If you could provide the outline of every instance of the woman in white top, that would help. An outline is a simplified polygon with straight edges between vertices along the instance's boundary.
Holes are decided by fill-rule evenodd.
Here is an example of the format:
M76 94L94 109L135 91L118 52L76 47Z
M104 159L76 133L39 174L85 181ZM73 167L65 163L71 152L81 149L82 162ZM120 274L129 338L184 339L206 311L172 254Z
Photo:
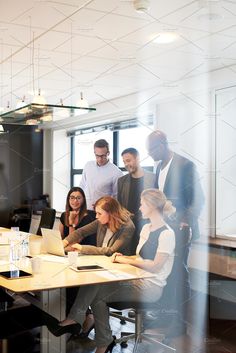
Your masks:
M155 277L147 279L141 279L128 282L121 282L102 285L93 285L82 287L68 316L65 320L59 323L54 333L57 337L68 332L72 333L80 328L87 308L90 304L94 314L95 322L97 353L104 353L112 350L114 345L112 334L109 324L109 309L106 304L110 302L121 301L134 301L155 302L161 297L163 289L166 284L166 280L172 269L174 259L175 241L175 236L173 231L165 222L163 217L176 212L170 201L168 201L162 191L155 189L147 189L142 192L141 197L141 204L140 208L143 218L151 220L144 226L141 232L136 256L125 256L120 253L114 253L111 258L113 262L117 262L125 264L130 264L139 268L155 273Z

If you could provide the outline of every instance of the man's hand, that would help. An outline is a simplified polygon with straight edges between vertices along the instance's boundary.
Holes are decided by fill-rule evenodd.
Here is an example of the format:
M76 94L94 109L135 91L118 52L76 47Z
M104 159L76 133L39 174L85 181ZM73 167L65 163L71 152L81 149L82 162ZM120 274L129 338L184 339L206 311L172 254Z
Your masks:
M186 222L181 222L180 225L180 230L181 230L185 227L189 227L189 224L185 223Z

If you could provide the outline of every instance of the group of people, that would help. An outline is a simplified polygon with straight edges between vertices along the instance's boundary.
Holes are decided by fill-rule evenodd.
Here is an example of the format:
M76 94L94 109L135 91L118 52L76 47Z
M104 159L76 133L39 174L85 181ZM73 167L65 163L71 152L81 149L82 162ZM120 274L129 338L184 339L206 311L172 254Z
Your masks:
M147 137L147 146L148 154L158 163L156 173L147 172L140 165L139 152L134 148L127 148L122 153L123 162L129 174L123 175L119 168L109 161L109 146L106 140L99 140L95 142L94 147L95 161L90 161L85 165L80 186L72 188L67 195L66 210L61 217L60 229L66 250L73 250L83 254L105 255L110 256L112 262L129 264L154 273L154 278L132 281L129 286L125 283L86 286L78 289L72 303L69 308L66 319L56 325L53 332L58 336L67 333L86 335L95 324L97 353L111 352L114 345L112 333L109 324L109 311L107 303L116 301L137 300L148 302L156 302L161 296L173 266L178 239L187 236L182 262L182 271L186 272L185 283L180 284L186 286L185 295L189 289L187 264L190 242L199 236L198 219L203 202L203 194L194 163L170 150L166 136L161 130L156 130ZM86 314L90 321L90 327L86 326Z

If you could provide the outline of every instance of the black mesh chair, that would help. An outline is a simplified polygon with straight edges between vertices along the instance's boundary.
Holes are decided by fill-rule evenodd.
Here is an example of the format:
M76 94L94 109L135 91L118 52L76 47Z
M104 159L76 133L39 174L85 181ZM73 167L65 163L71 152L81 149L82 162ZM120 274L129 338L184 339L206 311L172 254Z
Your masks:
M42 210L42 213L39 226L36 234L38 235L42 235L41 231L41 227L42 228L52 229L53 227L56 215L56 210L52 208L46 208Z
M145 319L145 314L147 311L156 310L160 307L159 305L159 301L155 303L135 301L128 301L124 302L115 302L107 303L108 306L113 309L118 310L118 312L111 312L110 315L119 319L120 319L122 324L126 321L134 323L134 332L126 332L122 331L120 338L116 339L116 343L120 344L122 348L126 348L128 340L134 339L134 344L133 353L137 352L138 348L138 344L144 340L149 342L154 345L164 347L165 351L176 352L175 348L169 345L169 340L167 343L165 334L162 333L158 334L149 333L145 333L145 327L144 323ZM121 312L126 309L131 309L135 312L134 318L123 316Z

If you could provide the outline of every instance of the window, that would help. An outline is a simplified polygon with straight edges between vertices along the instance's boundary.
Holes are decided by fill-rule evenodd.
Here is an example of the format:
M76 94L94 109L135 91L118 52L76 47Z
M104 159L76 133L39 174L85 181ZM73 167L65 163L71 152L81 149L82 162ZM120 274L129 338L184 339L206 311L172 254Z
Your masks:
M87 161L91 160L95 160L93 149L94 142L99 139L103 139L107 140L110 146L110 160L119 166L123 171L125 175L126 173L121 155L121 153L125 148L132 147L136 148L139 152L142 166L151 170L153 169L154 162L147 154L145 143L146 137L153 131L152 126L140 126L142 127L121 128L123 129L113 131L100 127L100 131L94 132L87 132L83 134L75 135L72 134L71 152L71 186L79 186L81 179L83 168Z
M153 131L152 127L148 127L142 126L143 127L139 127L121 130L119 132L119 153L118 166L120 167L124 167L123 162L123 160L121 156L122 151L127 148L132 147L136 148L139 151L140 155L141 166L145 167L154 165L152 158L148 156L146 147L145 142L148 135Z
M78 135L74 137L74 142L73 153L74 157L73 162L73 168L76 169L83 169L83 168L87 161L95 159L94 154L93 148L94 142L100 139L104 139L109 143L110 151L110 157L112 160L113 152L113 139L112 132L108 130L104 130L104 131L98 133L98 132L87 133L83 135Z

